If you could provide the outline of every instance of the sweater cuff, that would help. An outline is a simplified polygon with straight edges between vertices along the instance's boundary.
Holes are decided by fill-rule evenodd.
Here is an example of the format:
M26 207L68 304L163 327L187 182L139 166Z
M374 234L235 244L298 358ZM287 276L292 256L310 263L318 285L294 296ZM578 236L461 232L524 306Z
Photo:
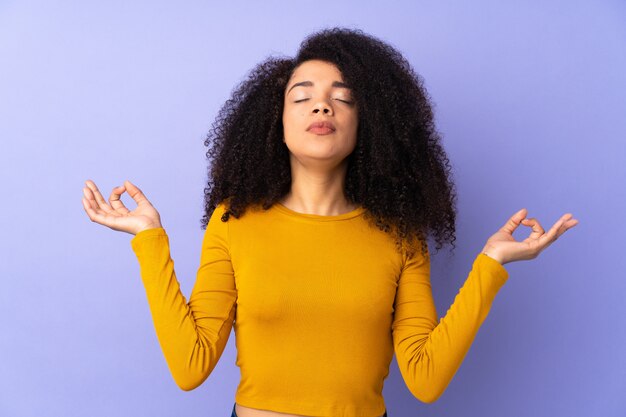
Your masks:
M486 271L493 277L493 281L497 289L501 287L505 284L509 277L509 273L501 263L494 259L483 253L479 253L474 262L475 266L480 270Z
M143 241L148 239L160 237L167 236L165 229L161 227L157 227L155 228L151 228L143 230L138 233L132 238L130 242L132 249L136 251Z

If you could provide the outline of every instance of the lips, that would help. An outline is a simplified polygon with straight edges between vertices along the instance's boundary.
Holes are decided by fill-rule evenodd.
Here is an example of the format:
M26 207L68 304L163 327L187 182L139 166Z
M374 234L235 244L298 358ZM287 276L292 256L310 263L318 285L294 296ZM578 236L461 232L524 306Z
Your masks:
M335 125L334 125L330 122L314 122L312 123L311 123L307 129L307 130L318 129L329 129L333 131L335 130Z
M331 133L335 131L335 127L334 126L331 122L325 121L321 121L317 122L313 122L307 129L309 132L317 134L327 134Z

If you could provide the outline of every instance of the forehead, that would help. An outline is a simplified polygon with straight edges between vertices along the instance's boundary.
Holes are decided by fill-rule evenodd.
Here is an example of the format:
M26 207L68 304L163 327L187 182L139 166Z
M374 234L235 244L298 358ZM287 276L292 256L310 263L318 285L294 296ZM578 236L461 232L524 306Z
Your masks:
M341 71L332 63L320 60L310 60L302 63L297 67L296 67L291 76L290 81L295 81L302 78L320 78L333 77L333 80L343 81Z

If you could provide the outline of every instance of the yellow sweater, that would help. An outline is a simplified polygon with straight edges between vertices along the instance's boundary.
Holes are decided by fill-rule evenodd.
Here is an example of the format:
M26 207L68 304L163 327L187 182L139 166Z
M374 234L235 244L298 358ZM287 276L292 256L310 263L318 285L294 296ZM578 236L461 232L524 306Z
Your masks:
M326 216L298 213L278 203L267 210L251 208L237 220L233 215L227 222L220 221L226 207L221 203L213 213L203 237L200 265L188 304L180 290L170 253L168 237L163 227L140 231L130 242L137 257L158 339L173 378L182 390L191 390L201 385L216 366L234 326L237 351L236 365L240 368L241 377L234 400L243 406L292 414L335 417L373 417L382 415L386 409L382 392L394 351L403 378L411 393L422 402L433 402L442 394L461 364L498 291L508 278L507 270L497 261L481 253L475 259L468 277L445 316L438 321L430 284L430 258L418 254L411 261L396 251L393 237L368 224L362 207L341 215Z

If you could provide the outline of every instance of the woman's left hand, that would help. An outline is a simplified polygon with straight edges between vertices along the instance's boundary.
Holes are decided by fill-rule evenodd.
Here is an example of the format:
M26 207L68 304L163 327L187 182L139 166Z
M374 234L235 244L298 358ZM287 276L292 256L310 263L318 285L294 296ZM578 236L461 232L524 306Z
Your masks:
M527 210L523 208L512 216L501 229L489 238L482 251L483 253L499 262L503 265L509 262L524 260L534 259L546 248L562 235L566 231L578 224L578 220L574 219L571 213L564 214L552 227L546 234L538 221L534 218L526 219ZM512 235L513 231L521 224L532 228L532 232L529 237L520 242L516 241Z

